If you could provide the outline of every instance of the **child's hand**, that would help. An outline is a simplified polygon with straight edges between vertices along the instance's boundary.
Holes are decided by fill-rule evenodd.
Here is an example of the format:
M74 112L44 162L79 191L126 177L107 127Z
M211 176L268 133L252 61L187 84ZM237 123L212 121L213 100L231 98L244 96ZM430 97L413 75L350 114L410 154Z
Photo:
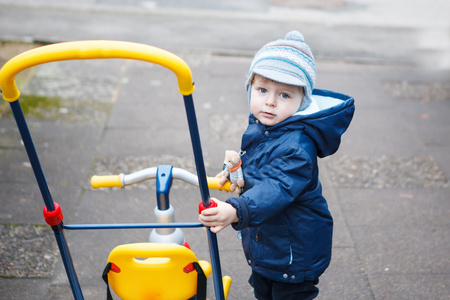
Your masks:
M233 206L225 202L212 198L217 204L217 207L209 208L203 210L199 217L200 222L204 225L211 228L210 229L212 232L217 233L231 224L239 221L236 210Z
M218 173L215 177L218 178L220 178L224 176L225 171L223 169L222 171Z
M223 170L215 176L215 178L219 178L220 179L218 184L219 188L222 187L226 183L227 179L225 175L225 170ZM227 190L225 190L226 193L230 192ZM222 189L219 189L219 191L223 191Z

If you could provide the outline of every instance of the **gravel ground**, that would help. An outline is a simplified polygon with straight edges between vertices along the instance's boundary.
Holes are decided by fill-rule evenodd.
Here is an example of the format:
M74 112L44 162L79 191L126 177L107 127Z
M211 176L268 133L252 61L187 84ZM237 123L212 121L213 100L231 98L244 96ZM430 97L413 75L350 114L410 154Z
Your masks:
M55 265L58 259L59 253L51 230L46 226L20 225L0 225L0 276L14 278L48 278L52 276Z
M353 157L343 156L330 159L325 159L326 165L330 172L330 178L333 186L344 188L374 188L378 189L389 188L440 188L449 189L449 184L448 179L446 175L438 166L434 158L429 156L421 157L390 157L386 156L372 157Z

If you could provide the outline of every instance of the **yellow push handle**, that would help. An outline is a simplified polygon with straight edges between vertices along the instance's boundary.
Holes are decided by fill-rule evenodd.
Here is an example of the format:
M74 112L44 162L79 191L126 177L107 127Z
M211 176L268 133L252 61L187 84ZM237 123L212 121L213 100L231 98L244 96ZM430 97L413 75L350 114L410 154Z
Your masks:
M4 65L0 71L0 87L3 93L3 97L6 101L13 102L19 98L20 94L14 79L17 74L26 69L40 64L57 61L81 59L104 59L111 58L139 60L157 64L167 68L174 72L177 77L178 81L179 90L182 95L191 95L194 90L194 86L190 69L188 65L179 57L165 50L152 46L130 42L93 40L94 41L78 41L53 44L33 49L20 54L11 59Z

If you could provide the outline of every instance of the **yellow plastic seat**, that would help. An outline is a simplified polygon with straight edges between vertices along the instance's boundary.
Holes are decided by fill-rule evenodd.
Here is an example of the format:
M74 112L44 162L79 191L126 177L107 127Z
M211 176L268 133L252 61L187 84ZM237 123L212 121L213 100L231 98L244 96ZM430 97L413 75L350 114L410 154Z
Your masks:
M210 275L212 267L207 261L198 261L194 253L189 249L183 246L171 244L155 243L136 243L121 245L113 249L108 258L108 262L112 263L111 271L108 274L108 280L111 287L114 291L116 295L125 300L164 299L188 299L194 296L197 292L197 273L195 269L187 272L188 266L194 262L198 262L204 271L206 278Z

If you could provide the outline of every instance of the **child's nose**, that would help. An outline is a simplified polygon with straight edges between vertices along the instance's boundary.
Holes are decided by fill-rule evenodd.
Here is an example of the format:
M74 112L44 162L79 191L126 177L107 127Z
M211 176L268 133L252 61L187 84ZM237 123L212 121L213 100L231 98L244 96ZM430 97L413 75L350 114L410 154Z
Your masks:
M266 105L271 106L276 106L276 96L274 95L268 94L270 95L267 95L266 101Z

